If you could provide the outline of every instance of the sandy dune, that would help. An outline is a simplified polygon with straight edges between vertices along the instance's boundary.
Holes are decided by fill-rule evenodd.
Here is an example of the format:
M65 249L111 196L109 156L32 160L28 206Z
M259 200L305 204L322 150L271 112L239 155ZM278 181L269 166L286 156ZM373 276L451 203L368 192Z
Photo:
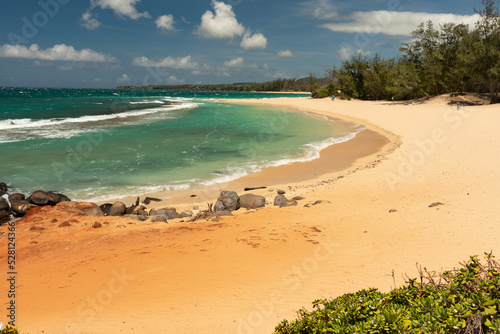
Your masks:
M432 270L451 268L471 255L493 250L498 256L500 249L500 207L497 194L500 187L500 129L500 106L465 106L459 111L444 98L437 98L422 104L405 105L397 103L377 102L314 100L305 98L252 101L313 112L365 124L373 133L346 151L359 150L356 156L343 155L337 147L306 168L296 165L287 167L289 175L298 175L331 165L333 173L318 169L313 179L288 178L286 184L276 185L275 179L286 171L278 168L221 187L238 190L251 183L270 187L253 193L262 193L271 201L278 189L285 189L289 198L297 194L306 198L296 207L280 209L271 206L257 211L239 212L233 217L222 217L220 221L158 223L141 223L115 218L74 216L42 211L19 222L16 231L17 261L17 326L25 333L270 333L280 320L293 318L297 309L310 306L314 299L333 297L373 286L385 291L394 286L391 271L395 272L397 285L404 283L403 274L416 275L416 262ZM6 274L7 239L5 234L0 237L0 270ZM0 304L7 307L7 294L1 293ZM69 227L58 227L59 222L72 220ZM42 226L46 230L30 231L31 226ZM102 228L91 228L93 222L103 223ZM306 207L319 199L324 203ZM442 202L440 206L428 207L433 202ZM0 232L6 232L7 226L1 226ZM5 310L0 317L5 324Z

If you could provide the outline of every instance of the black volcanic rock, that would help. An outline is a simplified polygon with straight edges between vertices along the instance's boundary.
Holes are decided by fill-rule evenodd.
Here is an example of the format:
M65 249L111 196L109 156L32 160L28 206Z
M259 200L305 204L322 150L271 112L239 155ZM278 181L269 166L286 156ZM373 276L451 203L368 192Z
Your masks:
M122 216L125 214L126 210L126 205L122 202L116 202L110 207L108 216Z
M25 215L31 209L37 207L37 205L25 202L14 200L11 203L11 210L14 214L16 216L21 217Z
M49 194L41 190L38 190L34 192L28 197L28 201L33 204L41 206L47 205L49 203L50 199Z
M8 202L4 198L0 197L0 210L3 210L10 211L10 207Z
M265 207L265 197L257 195L251 194L245 194L241 196L240 197L240 206L247 209L255 209Z
M8 193L8 186L3 182L1 182L0 185L0 196L4 195L4 194Z
M8 196L10 202L14 201L12 200L16 200L20 201L25 200L25 195L21 193L13 193L15 194L10 194L9 197Z
M239 209L240 207L240 199L237 193L233 191L222 191L214 206L214 211L234 211Z

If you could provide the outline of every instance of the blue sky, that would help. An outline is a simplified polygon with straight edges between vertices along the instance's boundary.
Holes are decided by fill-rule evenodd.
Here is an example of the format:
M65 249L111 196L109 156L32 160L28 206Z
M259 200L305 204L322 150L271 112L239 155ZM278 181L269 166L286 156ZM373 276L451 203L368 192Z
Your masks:
M437 25L441 22L467 23L472 26L477 20L473 8L481 8L481 1L390 0L194 0L2 0L0 15L0 86L111 88L121 85L176 84L199 84L270 81L277 78L304 77L311 73L321 76L329 69L358 52L368 55L380 54L384 57L396 56L401 43L411 40L411 32L419 23L430 19Z

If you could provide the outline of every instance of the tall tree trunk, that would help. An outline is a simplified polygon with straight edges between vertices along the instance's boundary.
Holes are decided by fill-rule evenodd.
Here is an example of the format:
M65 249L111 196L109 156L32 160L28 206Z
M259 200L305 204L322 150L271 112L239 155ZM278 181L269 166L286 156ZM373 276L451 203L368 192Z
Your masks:
M499 88L500 84L496 82L490 77L489 80L490 102L490 104L494 104L498 103L498 96Z

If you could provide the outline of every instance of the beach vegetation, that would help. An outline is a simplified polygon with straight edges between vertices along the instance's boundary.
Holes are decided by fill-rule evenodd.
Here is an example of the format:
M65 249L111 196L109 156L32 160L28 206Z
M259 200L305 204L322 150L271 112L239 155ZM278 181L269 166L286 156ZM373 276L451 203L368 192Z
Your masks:
M480 18L473 28L465 24L444 23L437 29L431 21L421 23L413 32L413 40L403 44L400 50L401 56L389 59L382 59L378 54L370 58L359 54L343 62L341 66L328 71L329 75L334 77L343 92L351 97L366 100L403 100L434 96L447 93L461 93L465 92L486 93L490 94L490 103L497 103L500 86L500 14L498 8L498 0L482 0L483 9L474 9Z
M407 278L405 285L386 293L381 292L373 288L343 295L331 300L321 299L313 302L313 312L303 309L298 312L298 319L290 321L284 319L275 329L276 334L309 333L455 333L459 334L472 333L500 333L500 266L491 253L485 253L485 260L481 261L478 256L473 256L460 268L439 273L428 271L419 267L419 278Z
M330 97L334 94L333 89L334 91L333 87L329 86L326 88L320 89L316 91L312 92L312 97L315 98L323 98Z
M224 91L247 92L308 92L312 90L315 90L319 87L324 86L328 79L326 78L318 78L313 74L308 75L310 76L301 79L289 78L279 78L268 82L260 83L243 83L221 84L199 85L188 84L176 85L154 85L137 87L133 86L120 86L116 89L135 89L158 90L176 90L199 91Z
M6 327L1 330L0 329L0 334L19 334L20 332L16 328L8 326L6 326Z

